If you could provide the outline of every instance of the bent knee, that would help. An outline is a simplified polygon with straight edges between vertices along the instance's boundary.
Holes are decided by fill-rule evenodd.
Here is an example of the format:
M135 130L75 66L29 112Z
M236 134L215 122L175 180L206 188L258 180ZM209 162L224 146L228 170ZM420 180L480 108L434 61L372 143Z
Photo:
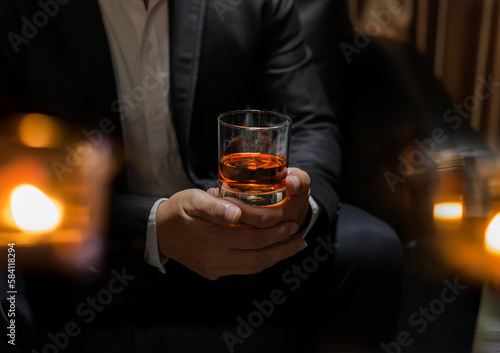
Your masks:
M367 212L348 204L343 204L339 214L337 226L337 241L339 244L339 260L347 262L348 266L362 267L368 272L383 272L387 274L392 273L400 272L403 261L403 252L401 243L395 231L388 224Z

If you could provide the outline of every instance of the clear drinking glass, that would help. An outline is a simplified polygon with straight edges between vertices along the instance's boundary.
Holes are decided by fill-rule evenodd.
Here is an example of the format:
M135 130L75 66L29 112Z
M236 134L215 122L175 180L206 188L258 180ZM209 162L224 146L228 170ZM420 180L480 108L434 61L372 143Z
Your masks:
M235 197L248 204L261 206L274 205L286 199L287 191L285 185L289 156L289 150L292 119L286 115L277 112L256 110L242 110L223 113L218 118L219 146L219 197Z

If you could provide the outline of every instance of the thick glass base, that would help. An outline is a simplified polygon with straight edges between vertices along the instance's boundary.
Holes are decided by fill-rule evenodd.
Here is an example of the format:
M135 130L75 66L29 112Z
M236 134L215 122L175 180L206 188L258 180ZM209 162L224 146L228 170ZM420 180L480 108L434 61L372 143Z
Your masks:
M287 189L283 188L269 193L265 193L257 192L253 193L247 192L238 192L234 190L226 189L220 186L219 190L219 194L220 198L229 197L237 198L247 204L258 206L268 206L275 205L285 200L287 196Z

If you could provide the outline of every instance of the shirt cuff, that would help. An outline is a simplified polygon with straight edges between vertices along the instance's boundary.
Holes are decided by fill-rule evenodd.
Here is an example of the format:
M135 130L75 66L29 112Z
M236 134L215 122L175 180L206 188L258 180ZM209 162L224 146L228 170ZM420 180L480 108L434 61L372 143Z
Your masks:
M157 210L161 202L169 199L166 198L161 198L155 202L149 214L146 238L145 251L144 260L150 265L157 268L161 273L165 274L167 272L163 266L169 258L167 257L161 257L159 253L156 228L156 218Z
M311 212L311 216L308 223L307 227L303 227L296 233L291 237L295 238L300 238L304 239L314 225L320 213L320 207L318 203L316 202L312 196L309 196L309 197L308 201L310 206Z

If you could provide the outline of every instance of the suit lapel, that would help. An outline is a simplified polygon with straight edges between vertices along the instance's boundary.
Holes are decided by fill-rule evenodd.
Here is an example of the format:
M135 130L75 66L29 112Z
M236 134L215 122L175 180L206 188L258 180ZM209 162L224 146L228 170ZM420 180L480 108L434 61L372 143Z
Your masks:
M191 124L193 108L202 44L202 37L205 23L207 0L170 0L169 8L170 16L170 63L173 117L184 161L188 162L186 159L188 155L187 151L189 147L189 135Z
M61 5L59 14L55 18L72 53L73 58L90 95L92 102L88 102L94 107L95 113L98 117L109 116L112 102L117 98L116 88L113 69L109 47L105 30L102 21L97 0L73 0L64 5ZM118 114L114 114L117 131L121 128Z

